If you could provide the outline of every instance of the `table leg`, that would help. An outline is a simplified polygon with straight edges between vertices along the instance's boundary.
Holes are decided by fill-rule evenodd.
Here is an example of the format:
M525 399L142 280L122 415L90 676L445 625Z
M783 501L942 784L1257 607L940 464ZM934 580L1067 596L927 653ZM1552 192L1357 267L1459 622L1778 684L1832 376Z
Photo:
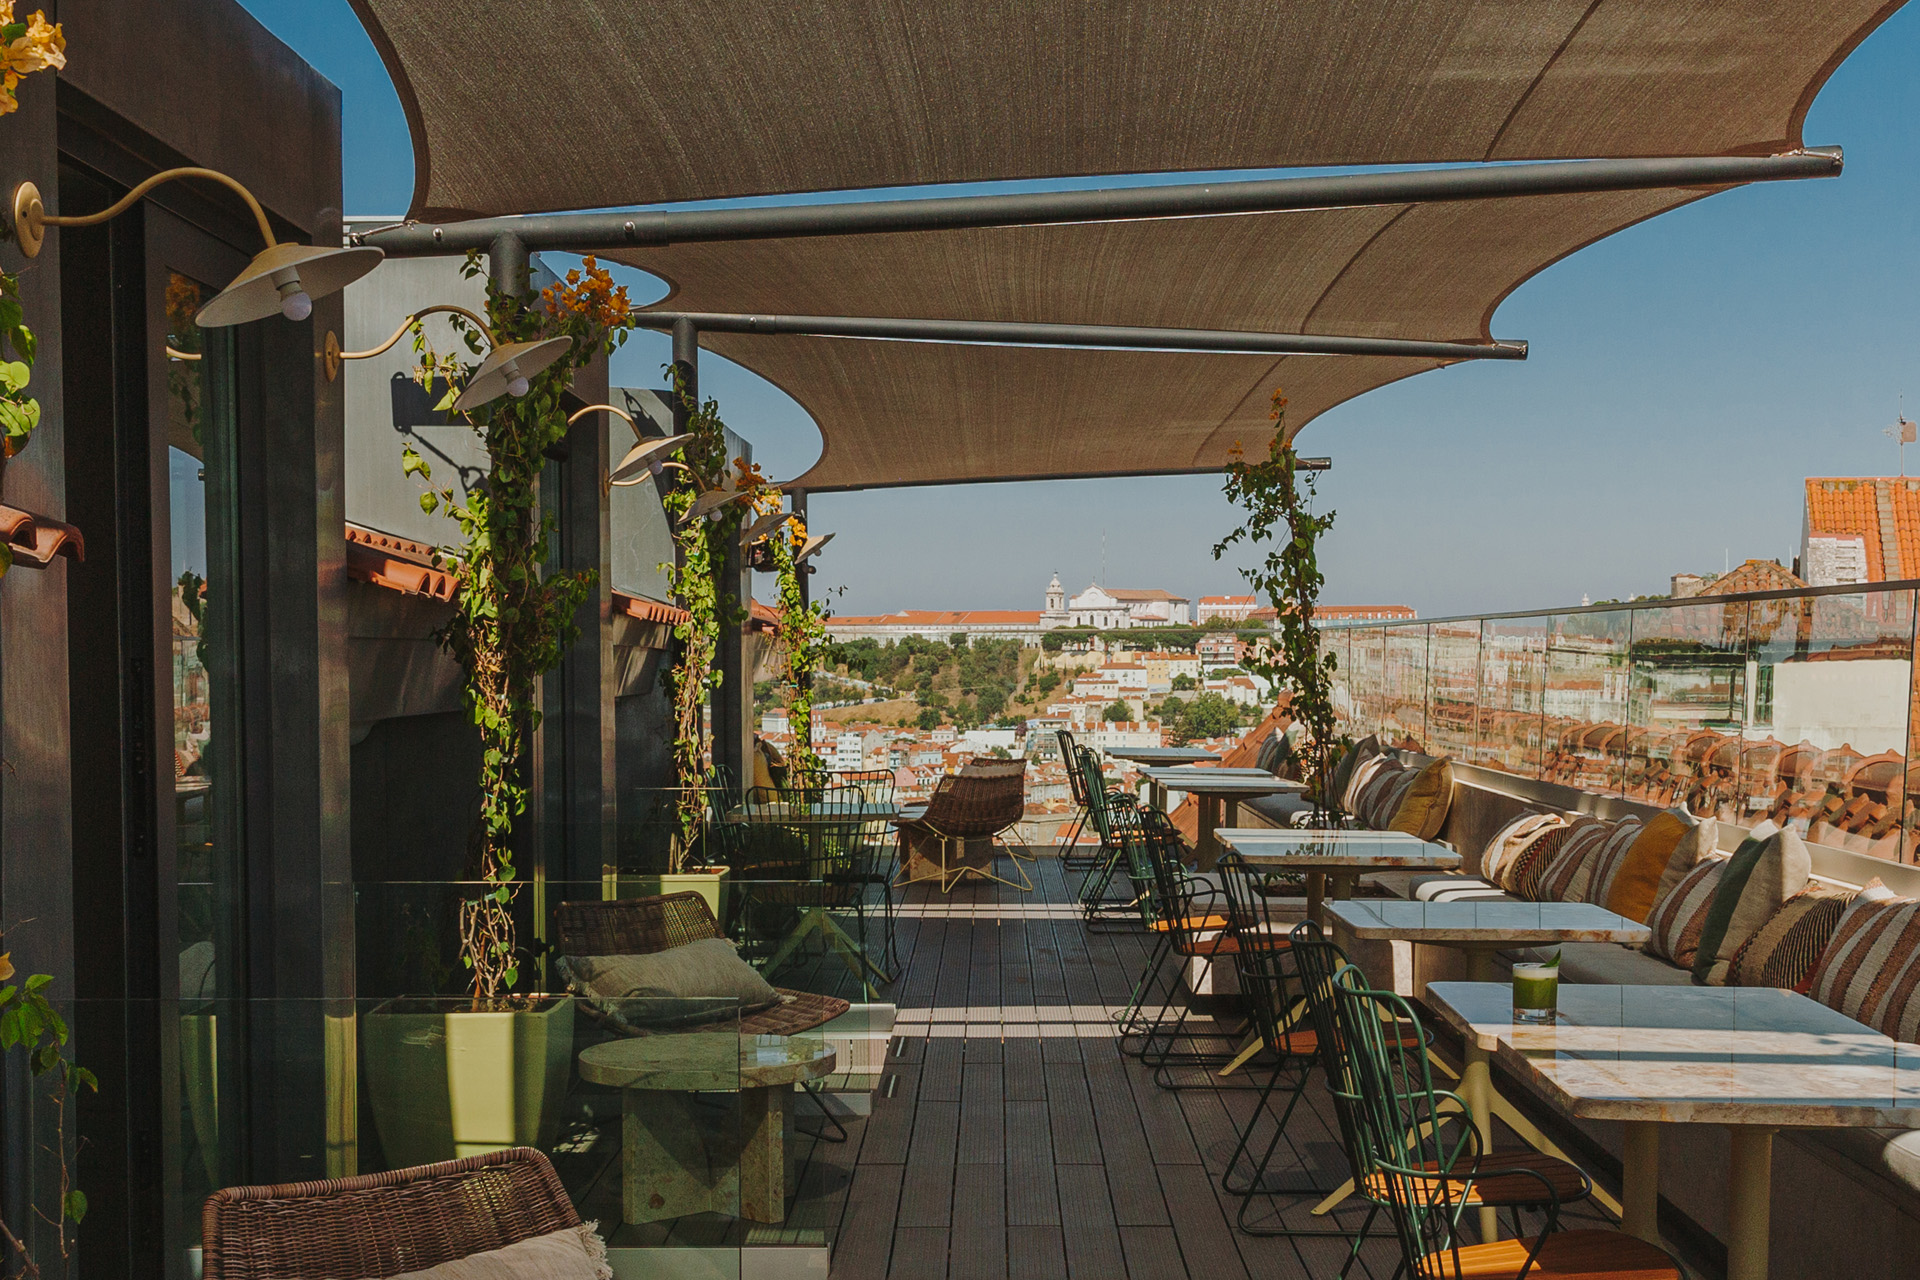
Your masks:
M1465 1043L1463 1071L1460 1082L1460 1094L1467 1104L1480 1138L1481 1151L1492 1151L1492 1133L1490 1061L1487 1051L1479 1047L1475 1037L1468 1036ZM1498 1239L1497 1212L1490 1208L1481 1208L1479 1212L1480 1237L1484 1243Z
M1769 1266L1772 1129L1755 1126L1728 1126L1732 1144L1729 1190L1728 1280L1766 1280Z
M1218 859L1218 844L1214 833L1217 828L1213 798L1196 794L1194 798L1198 804L1198 835L1196 850L1198 869L1203 872L1213 871Z
M780 1086L740 1090L740 1200L738 1217L767 1224L785 1221L787 1196L793 1189L792 1106L793 1086Z
M1626 1121L1623 1126L1624 1141L1621 1206L1622 1226L1627 1233L1651 1243L1659 1243L1657 1212L1659 1176L1659 1127L1656 1121Z
M729 1112L715 1113L697 1102L698 1095L671 1091L625 1090L623 1096L622 1215L627 1223L653 1222L706 1212L735 1215L740 1199L738 1142Z
M1326 873L1319 871L1309 871L1306 878L1307 892L1307 918L1325 927L1324 910L1327 880Z

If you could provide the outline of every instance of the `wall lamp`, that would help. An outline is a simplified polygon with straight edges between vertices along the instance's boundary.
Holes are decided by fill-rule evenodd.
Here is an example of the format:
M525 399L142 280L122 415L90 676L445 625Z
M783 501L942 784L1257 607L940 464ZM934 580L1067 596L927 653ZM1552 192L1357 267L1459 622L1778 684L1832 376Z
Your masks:
M350 352L341 349L337 335L328 332L322 358L329 383L336 379L344 361L372 358L388 351L420 320L432 314L460 315L481 330L494 345L453 406L456 412L466 412L504 396L524 397L530 389L529 379L555 362L571 348L572 338L563 337L527 342L496 343L483 318L462 307L447 303L424 308L407 317L388 339L373 348Z
M609 485L624 487L639 484L643 478L657 475L670 467L693 473L685 464L668 460L664 456L684 446L691 437L686 434L648 439L641 436L636 422L630 414L610 404L597 404L575 411L567 420L569 425L590 413L601 411L609 412L625 421L634 432L638 443L609 471Z
M330 248L277 242L262 206L240 182L217 171L194 166L165 170L141 182L106 210L86 215L48 215L36 184L23 182L13 195L14 226L20 249L28 257L38 256L48 227L83 227L97 225L117 216L159 185L178 178L196 177L223 184L238 194L252 212L267 245L229 285L201 308L194 321L202 328L224 327L266 318L276 313L296 322L310 317L313 297L331 295L374 269L385 255L379 249L342 247Z
M821 549L835 537L834 533L830 532L825 534L811 537L803 548L795 555L795 564L803 562L817 554Z
M775 511L762 516L745 529L741 536L742 545L750 546L771 534L782 525L793 519L796 513L789 511Z

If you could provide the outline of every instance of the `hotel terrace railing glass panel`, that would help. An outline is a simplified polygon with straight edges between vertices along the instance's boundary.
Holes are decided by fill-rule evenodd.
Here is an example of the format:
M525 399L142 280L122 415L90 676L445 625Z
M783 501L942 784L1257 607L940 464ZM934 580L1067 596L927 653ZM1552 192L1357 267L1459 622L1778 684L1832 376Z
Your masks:
M1842 588L1598 606L1541 614L1514 614L1327 629L1323 643L1340 660L1335 696L1345 734L1368 734L1501 772L1747 824L1768 817L1791 824L1817 842L1889 859L1920 861L1920 780L1907 781L1916 753L1915 590L1910 583L1863 589Z

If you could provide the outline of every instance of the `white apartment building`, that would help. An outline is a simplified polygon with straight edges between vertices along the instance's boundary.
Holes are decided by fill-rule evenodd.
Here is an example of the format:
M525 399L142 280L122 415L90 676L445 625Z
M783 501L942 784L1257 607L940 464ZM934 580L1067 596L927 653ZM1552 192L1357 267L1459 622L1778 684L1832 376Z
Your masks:
M1189 600L1158 589L1105 588L1092 583L1086 590L1071 598L1066 604L1070 625L1106 630L1157 626L1188 625L1191 620Z
M1137 720L1128 722L1096 722L1075 730L1076 741L1101 753L1103 757L1111 750L1161 746L1165 744L1159 722Z
M1197 608L1197 620L1201 625L1218 618L1236 622L1245 621L1259 606L1259 601L1254 595L1239 596L1204 596L1199 600Z

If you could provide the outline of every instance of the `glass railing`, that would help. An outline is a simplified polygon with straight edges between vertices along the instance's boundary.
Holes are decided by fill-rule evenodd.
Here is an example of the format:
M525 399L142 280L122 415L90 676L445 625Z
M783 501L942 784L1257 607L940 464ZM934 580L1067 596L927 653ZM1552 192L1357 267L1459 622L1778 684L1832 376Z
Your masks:
M844 1161L832 1153L874 1082L888 1032L859 1014L788 1035L766 1033L737 1000L526 995L488 1005L457 996L322 1000L54 1001L71 1032L65 1052L97 1077L100 1090L62 1099L52 1085L58 1074L29 1077L22 1047L0 1051L17 1116L40 1155L26 1160L27 1133L12 1135L23 1155L7 1194L45 1276L144 1275L196 1280L209 1246L244 1251L264 1272L295 1274L271 1265L275 1250L305 1248L255 1213L253 1235L208 1239L203 1207L217 1190L375 1175L523 1146L545 1154L579 1217L598 1224L616 1274L739 1277L742 1248L814 1250L780 1265L823 1276L845 1189ZM350 1207L336 1230L393 1240L424 1228L400 1220L381 1231L377 1196ZM62 1244L52 1227L62 1195L84 1194L89 1212Z
M1793 826L1814 842L1911 863L1920 844L1920 776L1908 783L1908 760L1916 760L1915 589L1911 583L1674 600L1326 629L1322 642L1338 659L1335 699L1343 735L1379 734L1386 741L1518 776L1748 824L1766 817Z

